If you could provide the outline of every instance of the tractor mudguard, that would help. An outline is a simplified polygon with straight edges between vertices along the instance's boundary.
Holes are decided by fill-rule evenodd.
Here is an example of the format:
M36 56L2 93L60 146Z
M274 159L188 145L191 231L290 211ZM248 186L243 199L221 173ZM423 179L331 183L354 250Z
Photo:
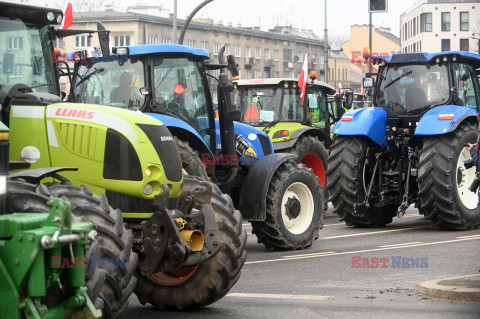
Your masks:
M267 155L258 161L249 172L243 184L240 196L240 205L239 210L241 211L243 218L247 219L250 221L263 221L266 217L266 198L271 179L279 166L286 161L298 157L294 154L282 153Z
M26 182L33 183L37 184L38 183L45 178L55 175L59 172L64 171L77 171L79 168L69 167L48 167L44 168L30 170L20 171L15 173L9 174L9 178L23 178Z
M172 134L178 138L183 141L189 142L190 146L201 153L209 152L211 155L212 153L209 146L198 132L197 130L190 125L184 121L167 115L155 113L144 113L158 120L168 127ZM191 139L195 136L195 141Z
M304 127L293 134L288 141L282 142L278 142L273 144L274 150L276 152L293 147L297 140L299 138L304 134L313 136L319 138L319 140L324 142L327 149L331 147L332 141L329 135L322 130L314 127Z
M234 131L236 135L241 135L251 146L247 151L247 155L259 158L263 158L263 157L273 153L273 146L270 139L266 133L254 127L238 122L234 122ZM219 123L218 119L215 119L216 133L216 141L217 149L221 149L220 132Z
M377 107L371 107L367 108L352 110L346 113L342 117L342 119L335 124L334 133L337 135L352 135L356 136L361 135L366 136L373 140L377 144L381 145L386 135L386 129L387 113L384 109Z
M420 120L416 128L414 135L442 135L454 131L460 123L462 123L467 118L474 118L478 123L477 115L478 117L478 112L472 108L453 105L443 105L434 108L425 113ZM439 116L443 116L446 120L440 120Z

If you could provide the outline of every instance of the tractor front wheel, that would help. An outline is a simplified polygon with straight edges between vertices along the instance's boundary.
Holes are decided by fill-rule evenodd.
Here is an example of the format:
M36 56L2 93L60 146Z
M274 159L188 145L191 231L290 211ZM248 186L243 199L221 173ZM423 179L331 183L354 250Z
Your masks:
M432 221L433 225L451 229L463 230L468 229L477 229L480 225L480 210L478 195L468 189L475 177L475 167L466 170L463 162L471 157L469 152L464 147L465 143L475 143L478 133L475 123L463 123L454 132L444 135L426 138L420 155L418 174L419 194L421 205L421 211Z
M263 221L252 221L252 233L256 235L259 243L264 244L267 249L286 250L303 249L312 245L313 241L317 239L319 231L323 226L323 191L316 176L302 164L295 164L294 162L288 161L280 166L273 176L268 189L267 196L267 204L266 219Z

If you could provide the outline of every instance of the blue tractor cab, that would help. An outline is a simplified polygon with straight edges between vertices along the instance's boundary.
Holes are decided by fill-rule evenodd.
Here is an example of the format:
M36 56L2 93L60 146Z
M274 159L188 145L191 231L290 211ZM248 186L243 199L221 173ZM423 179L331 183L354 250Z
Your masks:
M185 173L211 179L232 197L235 207L240 210L244 218L252 222L253 231L267 248L284 249L299 249L307 247L316 239L323 222L322 192L318 179L309 169L295 163L293 154L273 154L273 146L267 134L255 128L237 122L241 114L231 103L231 93L234 87L225 70L229 70L234 75L238 71L233 56L228 56L228 62L221 61L217 64L211 62L207 51L176 44L150 44L114 48L109 56L89 57L75 64L74 75L74 91L71 98L77 102L104 104L141 111L157 119L167 126L176 140ZM218 119L216 117L210 90L211 85L217 85ZM206 71L219 72L218 77L211 75ZM223 51L218 56L223 57Z
M477 139L480 107L480 91L478 77L480 65L480 55L468 52L453 51L437 53L402 53L383 58L373 58L373 62L380 66L375 81L371 79L363 83L373 83L373 107L352 110L344 114L334 129L335 139L328 165L327 181L330 198L334 206L334 210L348 225L376 226L390 223L395 215L401 217L411 203L435 225L455 229L466 229L477 228L480 224L480 209L477 195L468 189L475 178L475 169L467 169L463 163L470 158L470 152L463 147L467 143L475 143Z

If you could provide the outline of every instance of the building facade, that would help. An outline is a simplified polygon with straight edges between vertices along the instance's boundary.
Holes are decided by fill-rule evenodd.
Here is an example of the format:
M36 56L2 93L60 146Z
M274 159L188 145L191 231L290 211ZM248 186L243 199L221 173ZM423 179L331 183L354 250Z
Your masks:
M310 30L300 30L290 27L276 27L268 31L262 31L257 27L247 28L240 25L234 26L230 23L224 25L222 21L215 23L211 20L200 20L191 22L185 36L183 44L193 47L202 48L209 52L212 61L218 61L218 54L222 46L226 45L226 54L234 55L239 66L241 78L246 79L277 77L298 77L300 73L306 53L308 53L309 69L317 71L320 80L324 73L323 57L324 53L324 41L317 36ZM117 12L109 10L101 12L74 13L74 22L71 29L96 29L96 21L101 21L110 33L110 46L134 45L162 43L173 43L173 18L143 14L136 12ZM62 51L72 51L99 46L97 36L80 35L67 38L57 44ZM184 20L178 20L178 36Z
M401 52L428 52L451 51L461 51L480 52L480 46L479 42L480 34L480 1L476 0L424 0L406 12L401 15Z

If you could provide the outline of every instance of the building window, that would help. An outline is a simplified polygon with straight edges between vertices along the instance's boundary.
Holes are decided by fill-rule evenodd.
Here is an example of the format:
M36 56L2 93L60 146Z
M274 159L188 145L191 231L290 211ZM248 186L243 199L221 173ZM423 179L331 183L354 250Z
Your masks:
M250 71L249 70L245 70L245 74L244 79L249 79L250 77Z
M163 44L167 44L171 43L171 38L165 37L163 39L162 37L162 42Z
M251 47L247 46L245 48L245 57L251 57Z
M414 43L413 46L413 52L417 52L416 49L416 43Z
M416 25L417 25L416 22L416 18L414 18L413 21L413 35L415 36L417 34Z
M90 37L86 35L81 35L83 36L76 36L75 39L75 47L77 48L90 47L91 43L90 41ZM117 46L117 44L114 45Z
M293 53L291 49L284 49L283 52L283 57L284 61L292 61L293 57Z
M460 51L469 51L469 39L460 39Z
M469 12L460 12L460 31L468 31L469 29Z
M255 57L256 59L260 59L261 58L260 49L261 48L255 48Z
M201 44L202 49L204 49L204 50L208 51L208 42L206 41L202 41Z
M130 36L128 35L118 35L114 37L114 46L129 46L130 44ZM91 45L86 45L89 46Z
M432 32L432 13L422 13L420 16L420 32Z
M241 51L241 46L239 45L235 45L235 56L237 57L241 57L241 53L242 49Z
M450 31L450 13L448 12L442 12L441 15L442 22L441 25L441 31Z
M259 70L255 70L255 79L257 79L261 78L261 71Z
M279 78L279 72L278 71L274 71L273 73L273 77L275 78Z
M277 62L279 58L279 50L274 50L274 58Z
M149 44L154 44L158 43L158 37L156 36L149 36Z
M442 39L441 42L441 50L442 52L446 51L450 51L450 39Z
M231 48L230 44L225 44L225 53L226 55L230 55L231 53Z
M214 43L214 55L218 55L220 48L220 44L218 43Z
M188 42L188 46L191 47L195 47L196 45L196 40L189 40Z
M56 38L54 42L54 47L57 48L64 48L66 44L65 43L64 39L58 38Z
M269 49L265 49L264 52L264 58L266 59L270 59L270 51Z

